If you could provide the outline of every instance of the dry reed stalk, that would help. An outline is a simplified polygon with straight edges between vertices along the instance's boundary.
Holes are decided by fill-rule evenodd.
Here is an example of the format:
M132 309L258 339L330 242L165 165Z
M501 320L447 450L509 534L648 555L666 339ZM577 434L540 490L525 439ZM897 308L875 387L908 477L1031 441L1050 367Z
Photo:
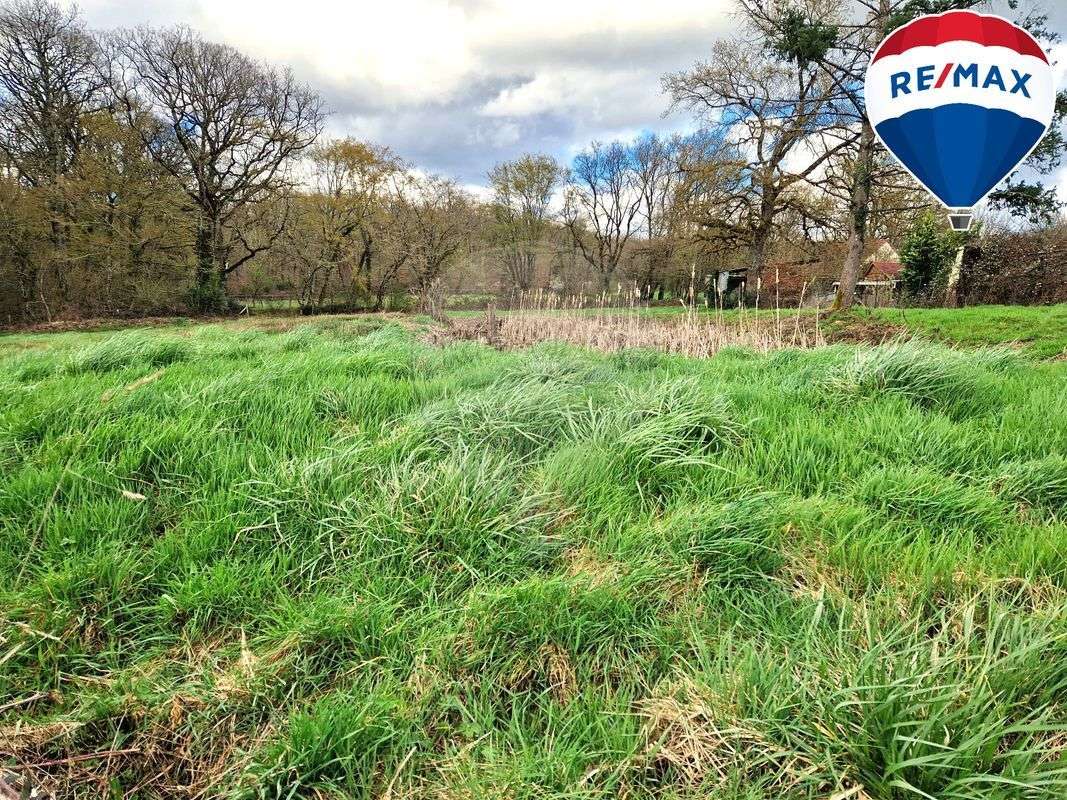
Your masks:
M542 341L561 341L607 352L638 348L694 357L709 357L726 347L744 347L762 353L789 347L810 348L826 344L815 320L815 327L803 325L799 308L788 333L780 308L776 309L773 324L760 324L760 314L748 314L742 307L735 318L728 320L718 305L713 313L701 312L695 308L693 289L682 314L676 317L659 318L649 314L641 302L640 290L635 287L626 304L620 291L591 298L582 295L562 297L539 290L519 296L513 310L492 320L492 344L505 347L527 347Z

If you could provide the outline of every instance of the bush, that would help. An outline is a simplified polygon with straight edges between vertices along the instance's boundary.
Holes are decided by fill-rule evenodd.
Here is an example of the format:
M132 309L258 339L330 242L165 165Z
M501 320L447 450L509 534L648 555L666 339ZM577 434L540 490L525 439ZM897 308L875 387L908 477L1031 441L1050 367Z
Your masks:
M958 236L946 227L943 220L928 211L921 216L907 235L900 249L900 260L904 266L900 274L902 287L906 293L915 296L929 292L933 286L944 282L959 245Z

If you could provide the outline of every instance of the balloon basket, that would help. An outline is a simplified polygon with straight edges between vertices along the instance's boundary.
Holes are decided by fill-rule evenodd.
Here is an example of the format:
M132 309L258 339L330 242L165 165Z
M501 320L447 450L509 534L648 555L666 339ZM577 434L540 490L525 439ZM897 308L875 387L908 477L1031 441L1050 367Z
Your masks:
M948 210L948 217L952 230L959 232L965 232L970 230L973 219L973 209L969 208L954 208Z

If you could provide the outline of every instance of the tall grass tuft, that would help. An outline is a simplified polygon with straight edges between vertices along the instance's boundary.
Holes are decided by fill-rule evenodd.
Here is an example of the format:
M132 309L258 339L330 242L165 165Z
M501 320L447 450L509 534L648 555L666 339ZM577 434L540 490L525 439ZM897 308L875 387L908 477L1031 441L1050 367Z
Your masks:
M541 452L571 435L580 424L585 409L580 392L560 381L541 378L509 378L478 390L440 401L427 409L409 422L425 441L436 447L448 449L458 446L472 448L489 447L521 457Z
M404 719L402 701L379 688L372 691L360 690L330 694L318 700L307 710L293 714L282 737L262 753L248 770L255 784L239 792L238 797L273 800L334 795L355 798L372 798L387 787L383 766L392 766L402 758L401 747L411 741L410 724Z
M890 517L921 523L932 531L962 529L984 536L990 536L1003 529L1007 522L1006 509L993 495L980 486L967 484L957 479L941 475L923 467L889 467L870 471L860 478L856 490L857 497Z
M1016 365L1019 361L1011 354L1000 351L966 353L916 340L898 340L887 344L858 350L851 360L833 370L827 378L827 386L836 393L869 398L884 393L899 395L922 408L964 413L988 409L1000 399L998 387L992 376Z
M1067 457L1060 455L1048 455L1043 458L1023 461L1011 461L1002 465L997 481L999 493L1009 499L1030 504L1047 510L1062 517L1067 515Z
M103 372L134 366L159 367L190 359L196 354L195 346L186 339L155 336L134 332L111 336L96 344L77 350L70 355L67 370L72 373Z

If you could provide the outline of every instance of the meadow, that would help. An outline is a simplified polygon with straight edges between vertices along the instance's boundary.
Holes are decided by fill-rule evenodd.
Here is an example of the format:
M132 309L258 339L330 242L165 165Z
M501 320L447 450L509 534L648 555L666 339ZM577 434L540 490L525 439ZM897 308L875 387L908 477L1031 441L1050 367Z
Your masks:
M1056 349L1060 307L1035 326L1029 347L959 347L921 339L756 351L726 345L704 360L638 348L603 353L551 341L504 351L471 341L431 345L414 325L357 317L271 325L188 324L137 330L0 337L0 793L113 798L831 798L841 800L1064 797L1067 793L1067 363ZM1011 338L957 330L963 343L989 345Z

